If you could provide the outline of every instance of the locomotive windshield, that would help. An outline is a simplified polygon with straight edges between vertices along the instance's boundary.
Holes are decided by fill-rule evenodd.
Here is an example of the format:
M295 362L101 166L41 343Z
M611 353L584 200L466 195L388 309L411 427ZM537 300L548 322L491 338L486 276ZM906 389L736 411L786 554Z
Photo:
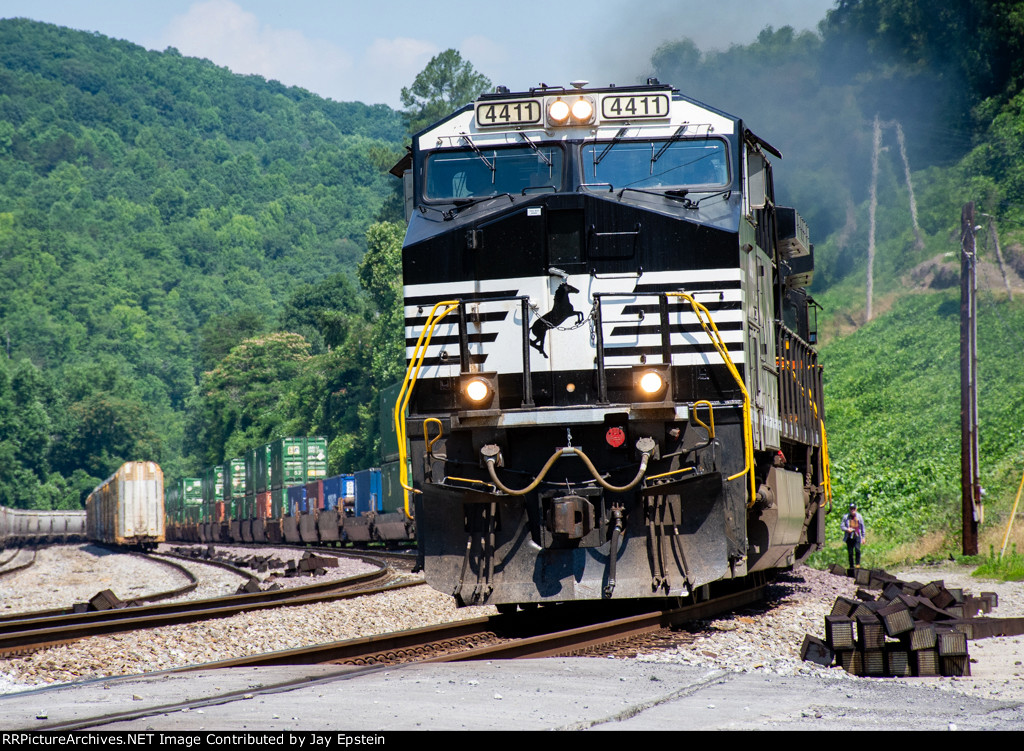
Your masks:
M516 195L533 192L558 191L563 190L563 151L557 146L534 146L491 148L470 148L437 152L427 155L425 173L426 181L425 198L436 200L450 200L508 193Z
M588 143L582 147L582 164L584 171L584 183L610 184L613 189L627 188L664 188L681 186L694 187L722 187L729 183L728 161L725 142L717 139L685 140L630 140Z

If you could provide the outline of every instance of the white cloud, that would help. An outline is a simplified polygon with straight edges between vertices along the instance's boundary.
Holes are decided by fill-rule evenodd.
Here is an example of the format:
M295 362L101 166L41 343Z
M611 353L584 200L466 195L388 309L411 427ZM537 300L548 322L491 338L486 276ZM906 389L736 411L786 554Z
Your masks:
M346 92L353 78L353 59L344 49L328 41L307 38L301 31L274 28L261 23L257 17L230 0L206 0L192 4L185 14L175 17L165 30L163 44L174 46L184 55L202 57L242 74L257 74L286 84L299 86L336 99L347 99Z
M399 96L402 87L410 85L421 70L425 67L432 57L442 51L433 43L412 38L401 37L392 39L376 38L370 45L358 66L361 89L367 92L356 98L368 102L384 102L397 108L401 107Z
M497 84L514 85L499 81L493 81L494 74L488 71L499 71L507 68L510 61L506 47L491 38L479 35L474 35L464 39L458 48L463 59L471 62L476 70L492 79L493 83Z

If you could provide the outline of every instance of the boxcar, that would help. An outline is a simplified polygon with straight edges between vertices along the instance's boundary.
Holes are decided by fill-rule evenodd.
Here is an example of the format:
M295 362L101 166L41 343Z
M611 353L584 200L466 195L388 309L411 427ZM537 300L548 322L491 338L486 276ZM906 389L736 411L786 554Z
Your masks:
M90 539L109 544L150 548L165 540L165 530L163 476L161 468L154 462L132 461L126 463L91 493L86 502L87 531Z

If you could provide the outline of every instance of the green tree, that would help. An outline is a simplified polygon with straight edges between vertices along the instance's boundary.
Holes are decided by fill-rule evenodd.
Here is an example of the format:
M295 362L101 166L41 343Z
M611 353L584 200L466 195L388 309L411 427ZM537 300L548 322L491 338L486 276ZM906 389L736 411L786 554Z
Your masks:
M189 401L185 449L203 466L219 464L227 458L240 455L247 449L296 432L295 417L299 412L295 390L310 361L310 345L302 336L292 333L275 333L242 341L212 370L204 373L198 386Z
M412 85L401 90L401 100L406 109L404 115L409 135L414 134L471 101L491 86L491 80L479 73L468 60L464 60L459 52L450 48L433 57L424 69L417 76Z
M21 508L51 508L51 502L43 497L41 491L49 476L48 457L50 438L50 421L45 405L47 389L40 371L26 360L10 366L6 358L0 357L0 505Z
M116 394L98 391L68 406L65 428L59 443L54 449L55 464L63 469L67 477L79 469L94 477L105 478L126 461L138 460L159 462L161 458L161 440L152 428L154 417L153 409L130 394Z
M281 328L301 334L311 343L315 354L326 348L334 348L343 344L346 338L346 332L353 318L363 318L365 302L348 273L338 273L315 285L304 285L298 288L284 307L281 319Z
M403 226L395 223L379 223L370 227L366 234L367 252L359 266L359 278L362 286L376 304L377 312L372 335L372 369L374 385L380 390L402 377L405 365L404 308L402 265L402 247L405 231Z

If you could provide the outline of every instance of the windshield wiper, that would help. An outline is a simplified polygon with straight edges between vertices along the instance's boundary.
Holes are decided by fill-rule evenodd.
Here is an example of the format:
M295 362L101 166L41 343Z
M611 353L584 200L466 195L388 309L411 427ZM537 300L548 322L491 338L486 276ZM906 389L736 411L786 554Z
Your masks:
M468 144L472 150L473 150L489 169L491 173L491 182L493 186L495 181L496 169L495 163L489 161L468 136L461 136L461 140Z
M550 169L554 166L550 158L540 150L540 148L523 132L518 133L522 138L537 154Z
M663 191L631 187L627 186L620 190L618 195L620 199L625 191L639 192L646 194L671 198L677 200L681 200L686 208L693 208L697 204L686 197L691 192L687 189L672 189Z
M472 197L474 198L456 198L450 199L455 207L443 212L444 219L447 221L455 218L462 209L472 206L485 201L502 197L508 197L514 204L514 197L509 192L504 192L491 195Z
M595 155L594 162L595 167L600 163L614 145L620 141L625 134L628 128L623 126L616 134L603 150L600 155Z
M618 194L620 199L625 191L630 191L665 197L681 201L685 209L698 209L703 201L719 196L725 196L727 200L731 194L731 189L708 194L696 200L694 200L688 197L692 191L688 189L672 189L661 191L630 187L628 186L621 189Z
M651 161L652 165L651 169L653 173L653 164L656 163L672 143L679 140L685 132L689 124L683 123L685 124L679 126L675 132L665 143L656 154L652 155Z

